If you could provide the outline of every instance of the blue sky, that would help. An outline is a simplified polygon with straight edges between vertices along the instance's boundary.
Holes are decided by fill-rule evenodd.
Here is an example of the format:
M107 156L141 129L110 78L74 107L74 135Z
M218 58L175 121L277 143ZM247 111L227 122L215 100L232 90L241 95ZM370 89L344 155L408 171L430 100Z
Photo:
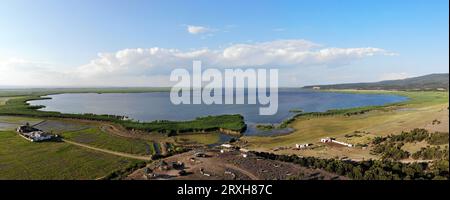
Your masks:
M449 13L447 0L422 1L402 0L349 0L279 1L257 0L239 1L235 0L219 1L164 1L58 0L0 0L0 85L25 85L74 86L78 85L139 86L156 86L165 84L167 70L158 70L164 68L180 67L167 65L181 65L189 67L187 60L171 62L154 61L155 57L145 57L147 50L155 47L188 53L203 49L218 53L212 56L208 53L198 58L209 60L206 67L214 67L212 59L224 61L218 65L280 65L281 85L290 86L324 83L336 83L401 78L439 72L448 72L449 58ZM250 45L251 49L265 48L284 49L298 44L294 53L316 53L322 50L328 51L338 47L339 52L347 52L325 60L320 60L316 57L287 62L282 57L268 58L266 63L243 61L253 59L240 54L238 58L220 60L217 56L228 48L235 51L241 45ZM14 81L18 74L27 74L28 81ZM123 64L105 66L105 62L111 63L111 59ZM124 61L117 61L120 51L126 57ZM46 77L44 81L32 78L42 74ZM123 51L142 48L144 52ZM155 55L167 56L167 51ZM315 44L310 48L304 50L309 44ZM151 62L141 66L142 61ZM109 55L102 58L99 53ZM372 50L364 48L377 48Z

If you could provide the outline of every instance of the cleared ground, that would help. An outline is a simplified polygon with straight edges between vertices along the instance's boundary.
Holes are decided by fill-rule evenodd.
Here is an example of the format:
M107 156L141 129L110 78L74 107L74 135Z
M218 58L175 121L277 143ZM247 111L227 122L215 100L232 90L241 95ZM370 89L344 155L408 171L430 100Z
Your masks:
M263 159L248 153L248 157L244 158L240 152L236 151L220 153L219 149L199 149L173 156L162 160L170 166L166 169L159 168L159 162L150 163L146 168L151 170L139 169L129 175L127 179L150 180L172 179L185 180L257 180L304 179L308 180L315 179L347 179L347 178L329 173L322 170L305 168L295 164L278 161ZM172 162L180 162L184 164L184 169L187 175L181 176L178 174L179 170L170 167ZM195 152L204 152L207 157L196 157Z

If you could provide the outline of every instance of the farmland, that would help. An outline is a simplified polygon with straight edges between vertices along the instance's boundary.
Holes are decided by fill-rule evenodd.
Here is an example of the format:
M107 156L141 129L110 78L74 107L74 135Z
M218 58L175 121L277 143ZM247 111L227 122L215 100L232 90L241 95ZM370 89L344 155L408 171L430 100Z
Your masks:
M99 128L96 127L83 130L67 132L62 133L62 135L65 139L80 143L86 144L92 146L100 148L105 149L133 154L142 155L150 155L155 154L155 146L152 141L148 141L140 139L125 138L107 133L102 131Z
M104 176L112 172L128 166L133 165L139 161L120 157L94 151L88 150L65 143L61 142L54 142L32 143L23 139L14 132L10 131L0 131L0 179L96 179Z
M240 132L246 127L241 115L209 116L186 122L157 121L144 123L119 119L119 116L85 114L81 115L39 111L37 107L31 107L26 102L31 99L43 98L39 96L17 96L15 97L1 97L5 102L0 107L0 179L95 179L104 177L115 178L126 176L127 170L134 169L142 164L140 160L150 160L152 155L164 155L173 153L179 147L196 148L200 146L215 144L230 140L221 135L217 130L228 130L232 133ZM418 128L428 129L432 135L436 132L448 132L448 92L357 91L345 90L340 92L375 94L394 94L408 97L409 101L382 106L372 106L329 111L321 113L298 113L297 116L280 124L294 130L291 134L272 136L242 136L236 145L255 151L269 152L283 155L290 154L318 158L348 158L354 161L360 161L370 159L380 159L381 155L373 154L371 142L377 137L385 137ZM20 138L14 131L17 126L26 123L31 124L44 131L59 135L64 139L60 142L31 143ZM423 151L415 157L427 157L433 149L428 148L429 143L419 141L414 143L405 143L402 149L412 154ZM357 148L347 148L333 144L323 144L317 141L324 137L333 137L338 140L357 145ZM313 147L303 150L297 150L290 148L275 151L274 149L282 147L292 147L300 143L311 143ZM442 137L433 137L433 142L443 149L448 148L448 144L441 144ZM416 162L410 158L404 162Z

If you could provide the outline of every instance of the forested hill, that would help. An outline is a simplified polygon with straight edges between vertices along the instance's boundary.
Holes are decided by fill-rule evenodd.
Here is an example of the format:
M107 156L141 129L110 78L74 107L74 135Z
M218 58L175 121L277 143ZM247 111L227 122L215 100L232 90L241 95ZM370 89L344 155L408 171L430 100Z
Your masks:
M325 89L349 89L372 90L448 90L449 86L449 73L443 73L441 74L431 74L423 76L417 77L398 80L389 80L377 82L367 83L349 83L345 84L323 85L316 85L306 86L303 88L308 88Z

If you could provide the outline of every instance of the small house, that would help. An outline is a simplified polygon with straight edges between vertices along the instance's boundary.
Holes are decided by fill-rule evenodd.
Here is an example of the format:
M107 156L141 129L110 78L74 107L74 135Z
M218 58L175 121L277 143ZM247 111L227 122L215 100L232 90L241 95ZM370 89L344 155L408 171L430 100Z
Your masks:
M249 150L244 148L240 148L239 150L244 153L248 153L249 151Z
M306 143L308 144L297 144L294 146L298 149L302 149L306 148L310 146L310 144Z
M322 138L320 141L323 143L327 143L332 142L332 139L328 137L326 138Z

